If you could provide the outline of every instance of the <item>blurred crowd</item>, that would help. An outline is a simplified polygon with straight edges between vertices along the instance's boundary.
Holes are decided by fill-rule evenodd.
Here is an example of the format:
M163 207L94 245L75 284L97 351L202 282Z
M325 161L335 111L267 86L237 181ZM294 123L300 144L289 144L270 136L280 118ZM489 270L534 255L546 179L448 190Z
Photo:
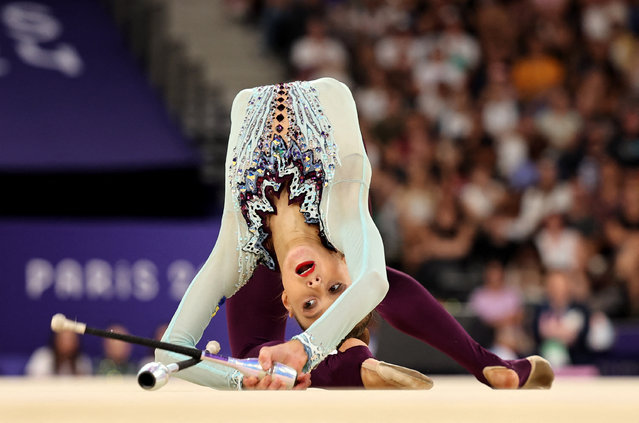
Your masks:
M639 2L614 0L470 0L466 1L368 0L227 0L228 9L263 32L264 48L287 64L290 80L333 76L349 85L356 99L365 143L374 169L371 191L374 218L383 236L388 263L413 275L442 301L464 303L495 330L495 348L505 354L522 354L526 348L544 349L560 362L580 363L587 352L606 350L613 340L611 322L639 317Z
M65 376L85 376L96 375L113 377L137 374L139 368L150 362L155 361L154 354L154 349L150 348L142 358L138 359L133 355L133 344L110 338L103 338L100 353L95 356L90 356L82 345L81 338L77 333L70 331L62 331L51 335L49 343L38 348L32 353L24 368L24 375L32 377ZM118 323L113 323L106 328L107 331L128 335L129 331L127 327ZM163 324L157 327L152 338L160 340L166 329L167 325Z

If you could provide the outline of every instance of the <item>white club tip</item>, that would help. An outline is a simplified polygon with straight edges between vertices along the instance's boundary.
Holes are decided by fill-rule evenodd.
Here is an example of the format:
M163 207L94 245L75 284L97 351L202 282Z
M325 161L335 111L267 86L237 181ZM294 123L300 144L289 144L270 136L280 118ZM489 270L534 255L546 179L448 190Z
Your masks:
M218 354L221 349L221 348L220 344L216 341L212 340L214 341L209 341L206 346L206 351L207 351L212 354Z
M65 323L67 319L66 318L63 314L59 313L53 316L51 320L51 329L55 332L59 332L63 330L64 330Z
M51 320L51 328L54 332L71 331L81 334L85 333L86 324L69 320L63 314L59 313L53 316Z

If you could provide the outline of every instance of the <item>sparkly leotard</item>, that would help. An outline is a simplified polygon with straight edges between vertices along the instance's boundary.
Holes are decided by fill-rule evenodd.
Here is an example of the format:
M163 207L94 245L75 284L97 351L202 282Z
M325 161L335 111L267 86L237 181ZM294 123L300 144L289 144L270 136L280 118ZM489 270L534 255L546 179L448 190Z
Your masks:
M192 347L197 343L221 300L232 295L246 283L260 262L273 269L276 263L264 243L269 234L264 224L264 217L275 210L268 199L269 190L278 191L284 181L288 183L291 201L297 201L307 223L317 224L326 244L344 254L352 283L335 302L305 331L296 337L303 345L308 356L305 371L312 369L328 355L351 329L381 301L388 289L382 241L369 213L368 197L371 169L364 150L353 97L345 85L333 79L323 78L318 80L260 87L240 92L234 100L231 116L232 124L226 161L227 182L221 228L213 251L189 287L170 323L163 340ZM177 374L196 383L219 388L237 388L241 386L241 375L210 363L202 363ZM170 353L158 352L158 360L168 362L178 359Z
M249 227L249 240L239 240L241 245L240 272L240 285L251 276L257 262L261 262L271 269L275 269L275 260L263 244L268 235L265 229L264 216L275 211L267 196L268 189L279 191L284 179L289 179L290 199L300 201L300 212L304 215L306 223L319 225L321 237L325 238L323 221L320 217L320 204L323 187L327 186L334 176L335 168L339 163L336 146L332 136L332 128L322 111L315 89L307 82L254 88L248 103L248 110L239 135L239 141L233 150L233 158L228 170L230 189Z

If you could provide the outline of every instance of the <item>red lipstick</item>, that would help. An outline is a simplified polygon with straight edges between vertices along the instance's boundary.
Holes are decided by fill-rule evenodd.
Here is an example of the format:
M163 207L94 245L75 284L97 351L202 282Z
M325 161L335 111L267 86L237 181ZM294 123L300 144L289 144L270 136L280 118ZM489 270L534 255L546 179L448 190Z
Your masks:
M301 263L296 266L295 271L297 274L303 277L310 275L314 270L315 269L315 265L314 261L306 261Z

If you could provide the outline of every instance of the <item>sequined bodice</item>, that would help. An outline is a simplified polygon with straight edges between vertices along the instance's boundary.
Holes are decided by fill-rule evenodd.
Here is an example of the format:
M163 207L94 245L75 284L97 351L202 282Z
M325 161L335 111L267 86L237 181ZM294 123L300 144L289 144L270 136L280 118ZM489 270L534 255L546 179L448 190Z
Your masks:
M275 211L267 196L269 190L279 191L282 183L288 180L290 199L300 202L300 210L308 224L318 224L321 237L324 232L324 220L321 215L320 206L323 188L329 184L334 175L335 168L338 164L337 148L333 139L331 126L323 112L315 89L307 82L296 82L255 88L248 103L248 110L240 131L239 139L233 150L233 158L229 170L229 181L236 207L240 209L248 227L248 239L244 239L238 233L238 246L240 250L239 285L245 283L258 263L263 263L271 269L275 268L275 261L263 244L269 235L264 225L265 216Z

